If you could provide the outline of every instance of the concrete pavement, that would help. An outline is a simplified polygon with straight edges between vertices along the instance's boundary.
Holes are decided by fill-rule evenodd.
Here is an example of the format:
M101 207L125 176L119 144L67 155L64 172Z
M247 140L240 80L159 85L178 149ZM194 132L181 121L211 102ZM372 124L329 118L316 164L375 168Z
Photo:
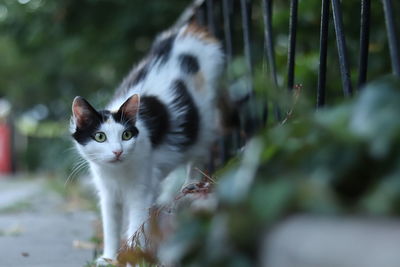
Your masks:
M94 223L96 219L95 213L80 205L80 200L74 202L72 209L67 199L55 190L48 186L48 179L18 179L12 178L0 179L0 267L75 267L84 266L93 259L93 245L90 241L94 234Z

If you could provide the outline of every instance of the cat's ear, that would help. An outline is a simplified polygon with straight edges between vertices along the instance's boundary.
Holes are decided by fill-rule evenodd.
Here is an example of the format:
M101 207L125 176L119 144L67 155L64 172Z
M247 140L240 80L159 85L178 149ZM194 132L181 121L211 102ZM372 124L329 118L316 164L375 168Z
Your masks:
M83 98L79 96L77 96L73 101L72 106L72 110L74 119L77 127L79 128L83 128L92 122L93 120L98 114L96 110Z
M124 104L122 104L118 112L122 114L124 115L122 116L129 118L135 118L139 110L140 100L139 95L137 94L134 95L133 95L124 102Z

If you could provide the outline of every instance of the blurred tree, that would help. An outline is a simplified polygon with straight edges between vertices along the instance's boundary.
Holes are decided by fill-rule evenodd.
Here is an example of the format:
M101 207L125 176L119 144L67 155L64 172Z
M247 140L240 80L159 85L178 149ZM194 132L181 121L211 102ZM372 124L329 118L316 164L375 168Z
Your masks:
M0 94L9 97L17 111L24 111L40 103L45 104L50 111L49 116L53 119L65 118L69 116L69 106L72 98L76 95L82 95L101 102L102 94L109 95L135 61L147 51L155 34L171 25L189 2L184 0L163 1L127 0L108 1L80 0L53 1L45 0L0 0L0 85Z

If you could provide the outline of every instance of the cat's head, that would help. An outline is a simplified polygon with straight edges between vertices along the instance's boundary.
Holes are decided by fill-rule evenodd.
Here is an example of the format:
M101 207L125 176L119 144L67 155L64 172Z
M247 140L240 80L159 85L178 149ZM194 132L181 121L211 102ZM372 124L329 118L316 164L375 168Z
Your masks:
M101 110L98 111L94 108L83 98L78 96L74 100L72 105L71 132L73 137L82 156L91 162L99 164L118 164L127 160L132 153L130 153L135 147L136 140L139 133L136 124L137 116L139 109L139 96L135 94L124 102L117 111Z

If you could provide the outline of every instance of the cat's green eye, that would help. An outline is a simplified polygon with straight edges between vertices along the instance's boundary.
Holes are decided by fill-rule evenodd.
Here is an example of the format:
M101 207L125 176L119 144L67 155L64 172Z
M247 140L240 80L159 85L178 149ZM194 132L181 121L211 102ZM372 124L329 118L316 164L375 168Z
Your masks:
M106 137L105 133L103 132L99 132L95 133L94 137L93 137L95 141L100 142L100 143L105 142L107 138Z
M132 131L127 130L123 132L122 136L122 140L126 140L125 141L130 139L134 136L133 135Z

